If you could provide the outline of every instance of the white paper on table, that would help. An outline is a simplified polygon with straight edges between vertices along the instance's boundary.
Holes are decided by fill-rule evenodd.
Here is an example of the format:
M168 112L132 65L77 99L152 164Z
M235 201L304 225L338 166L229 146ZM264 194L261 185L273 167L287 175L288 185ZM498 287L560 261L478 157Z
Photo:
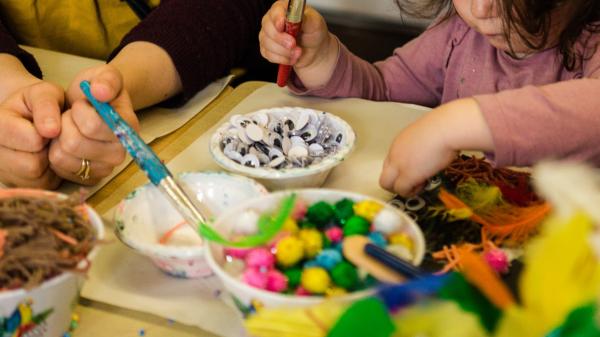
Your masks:
M178 108L167 109L167 108L154 107L138 111L141 129L140 135L145 142L149 143L157 138L164 136L178 129L203 109L219 95L234 77L231 75L215 81L199 92L184 105ZM41 68L45 79L56 83L65 88L80 70L105 63L103 61L31 47L23 46L24 49L33 54ZM112 173L97 184L86 188L86 196L90 197L120 172L132 161L129 155L124 162L114 169ZM65 181L57 191L69 194L79 189L81 185Z
M241 102L212 128L203 134L193 143L167 164L173 173L188 171L219 170L218 166L211 157L208 148L209 139L214 131L233 114L242 114L265 108L281 106L299 106L331 112L347 121L353 128L357 136L356 147L353 153L333 171L325 183L325 187L356 191L387 200L392 196L378 186L378 180L382 162L395 135L401 130L429 110L419 106L395 103L375 102L358 99L344 99L330 100L294 96L273 84L268 84L253 93ZM207 296L207 282L214 284L214 278L195 281L170 278L162 274L147 260L118 242L103 248L96 257L81 295L89 299L131 309L150 313L198 327L223 336L240 336L241 323L230 307L222 303L216 303L214 298Z

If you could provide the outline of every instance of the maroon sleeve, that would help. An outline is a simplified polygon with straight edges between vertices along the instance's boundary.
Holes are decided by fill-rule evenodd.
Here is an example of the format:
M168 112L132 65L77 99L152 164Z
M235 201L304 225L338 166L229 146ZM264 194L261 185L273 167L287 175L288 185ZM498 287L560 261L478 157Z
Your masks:
M33 56L22 49L18 45L16 41L10 33L6 28L0 20L0 53L10 54L18 58L20 61L31 74L39 78L42 78L42 73L40 68Z
M227 74L232 67L240 65L242 61L248 59L248 53L259 53L258 36L262 17L270 7L274 0L164 0L142 22L126 35L119 46L112 53L109 59L113 58L124 46L135 41L145 41L153 43L165 49L173 61L183 84L182 100L187 100L212 81Z

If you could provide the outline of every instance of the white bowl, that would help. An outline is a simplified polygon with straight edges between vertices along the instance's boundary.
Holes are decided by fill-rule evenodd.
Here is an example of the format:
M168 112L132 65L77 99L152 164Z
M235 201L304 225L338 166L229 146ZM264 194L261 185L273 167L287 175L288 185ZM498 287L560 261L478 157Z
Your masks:
M280 204L282 199L295 192L297 197L311 204L318 201L336 202L344 198L348 198L355 201L359 201L367 199L379 201L386 208L400 215L403 223L403 230L412 240L414 244L412 264L418 265L422 262L425 252L425 243L423 234L421 230L412 218L397 208L384 202L365 195L333 189L301 189L293 191L281 191L250 200L234 208L228 210L218 217L213 227L223 235L228 235L233 224L237 223L237 218L247 210L251 209L259 213L275 211ZM324 297L314 296L298 296L272 292L253 287L241 281L239 277L232 275L224 270L223 266L226 262L223 246L212 242L206 245L206 258L210 267L221 280L236 306L242 313L256 306L275 307L298 307L314 305L324 300ZM373 293L368 289L350 293L346 295L335 297L336 300L345 301L352 301Z
M203 244L197 233L189 226L185 226L175 232L171 241L178 241L177 245L171 244L165 245L159 243L159 239L168 231L183 221L182 217L157 188L150 183L135 190L119 204L115 213L115 231L118 238L125 244L136 251L149 257L158 268L175 277L193 278L206 276L211 274L211 269L205 264ZM243 201L268 193L264 187L251 179L222 172L198 172L180 174L178 180L194 202L200 202L215 216Z
M280 118L289 118L294 120L301 114L306 112L319 114L323 114L329 121L336 134L341 132L342 140L336 152L330 154L317 163L312 164L306 167L299 167L278 169L267 167L251 167L245 166L231 159L225 155L221 142L227 131L231 126L230 122L225 123L212 135L209 146L210 151L215 161L226 170L251 177L258 180L271 190L316 187L323 185L331 170L348 156L354 148L355 142L355 134L350 125L340 118L332 114L311 109L295 107L279 107L256 111L243 116L251 118L259 115L276 116Z
M16 328L23 328L28 322L24 322L25 317L31 317L50 311L49 315L40 322L33 324L32 330L22 336L58 337L62 335L69 330L72 316L72 310L77 302L80 288L83 281L83 275L65 272L44 282L40 285L30 290L19 289L7 291L0 291L0 316L5 320L1 323L6 327L7 321ZM67 198L64 194L40 190L26 189L5 189L0 191L0 198L19 196L46 198ZM96 238L104 239L104 225L99 215L90 207L86 205L87 214L91 223L96 231ZM88 261L81 261L79 267L84 268L95 255L98 249L96 245L88 255ZM6 336L16 332L12 329L8 331L3 330Z

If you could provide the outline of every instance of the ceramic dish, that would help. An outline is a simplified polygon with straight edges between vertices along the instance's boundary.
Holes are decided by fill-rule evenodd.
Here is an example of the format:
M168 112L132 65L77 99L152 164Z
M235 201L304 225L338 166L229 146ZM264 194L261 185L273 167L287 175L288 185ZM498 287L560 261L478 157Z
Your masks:
M355 134L350 125L340 118L330 113L310 109L294 107L281 107L261 110L243 115L234 115L213 134L210 141L210 152L217 163L226 170L251 177L256 179L272 190L321 186L333 168L342 162L353 150L355 143Z
M400 210L382 201L371 198L365 195L338 190L324 189L301 189L293 191L284 191L270 194L262 197L249 200L243 204L228 210L218 217L213 227L224 235L231 233L231 227L240 221L241 217L249 211L255 211L259 213L272 212L279 207L281 200L292 192L297 194L297 198L312 203L319 201L333 203L347 197L355 202L363 200L374 200L399 217L401 225L401 231L410 237L413 243L412 256L412 263L416 265L420 264L424 256L425 250L425 244L423 235L420 229L413 219ZM225 265L231 261L226 255L224 247L218 244L210 242L206 247L206 255L208 263L216 275L220 278L240 312L246 312L256 306L274 307L281 306L306 306L313 305L323 300L323 296L302 296L273 292L256 288L241 281L241 275L234 275L226 270ZM335 298L344 301L352 301L372 293L369 289L346 294Z
M211 274L210 268L206 265L204 257L203 242L190 226L184 225L174 232L165 245L158 242L168 232L183 221L182 217L155 186L148 184L135 190L119 204L115 213L116 235L125 244L139 253L149 257L157 267L172 276L190 278L206 276ZM178 180L194 201L201 203L215 216L245 200L254 198L269 193L263 186L252 180L241 176L220 172L198 172L180 174Z

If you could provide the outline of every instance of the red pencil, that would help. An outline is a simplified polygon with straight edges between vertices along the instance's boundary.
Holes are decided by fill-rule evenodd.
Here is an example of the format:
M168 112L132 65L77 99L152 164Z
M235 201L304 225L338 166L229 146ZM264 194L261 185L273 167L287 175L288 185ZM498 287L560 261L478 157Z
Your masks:
M298 34L301 28L301 23L305 5L305 0L290 0L288 4L285 26L285 32L291 35L295 38ZM291 66L279 64L277 83L280 87L284 87L288 80L291 69Z

